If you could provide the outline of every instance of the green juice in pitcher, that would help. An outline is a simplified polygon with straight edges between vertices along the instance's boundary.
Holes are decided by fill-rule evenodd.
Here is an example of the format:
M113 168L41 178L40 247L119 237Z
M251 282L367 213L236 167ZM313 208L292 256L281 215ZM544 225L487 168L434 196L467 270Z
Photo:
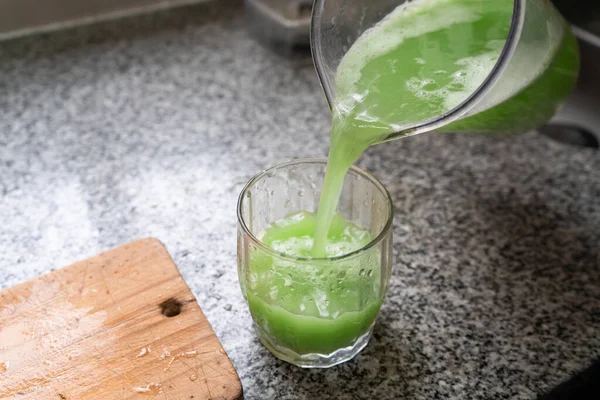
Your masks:
M461 104L483 84L501 56L511 28L514 1L510 0L416 0L402 5L360 36L341 60L335 76L335 98L332 105L332 130L328 167L319 208L313 256L322 257L328 227L335 210L346 171L370 145L411 133L412 127L442 116ZM523 131L536 127L549 119L573 88L578 74L579 60L576 40L562 19L551 6L543 1L527 1L529 19L524 23L543 24L539 38L529 36L490 93L486 96L465 116L440 128L444 132L502 133Z

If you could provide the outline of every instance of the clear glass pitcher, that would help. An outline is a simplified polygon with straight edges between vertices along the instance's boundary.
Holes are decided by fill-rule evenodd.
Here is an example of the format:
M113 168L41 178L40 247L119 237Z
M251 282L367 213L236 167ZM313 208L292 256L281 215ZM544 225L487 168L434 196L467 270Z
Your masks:
M389 134L383 136L383 141L427 131L497 133L521 132L537 127L551 118L572 90L577 78L579 66L579 53L577 42L564 19L548 0L438 0L439 4L470 3L470 7L480 7L483 13L487 7L502 5L508 8L506 27L507 34L498 49L497 56L479 76L481 81L471 82L471 89L463 91L458 98L429 114L413 112L414 120L390 121ZM400 0L315 0L313 11L311 31L311 43L315 65L330 107L334 106L339 90L338 68L350 50L367 30L371 30L399 6L409 2ZM412 19L416 25L410 29L418 29L436 21L445 11L433 7L429 15L421 13ZM388 112L383 107L381 113L393 114L403 102L401 90L396 94L388 88L382 101L388 103ZM435 70L436 59L440 64L440 68L445 67L443 50L440 46L440 56L427 61L433 63L431 70ZM407 75L401 76L392 83L399 88L408 84ZM443 38L452 46L468 46L468 41L452 42L452 38ZM397 60L396 68L401 69L415 60ZM382 36L371 43L359 43L365 46L377 46ZM389 29L391 35L399 34L401 27L395 27L396 31ZM381 69L378 73L387 74L392 66L387 70ZM411 3L423 1L436 2L428 0L416 0ZM364 67L361 78L367 73Z

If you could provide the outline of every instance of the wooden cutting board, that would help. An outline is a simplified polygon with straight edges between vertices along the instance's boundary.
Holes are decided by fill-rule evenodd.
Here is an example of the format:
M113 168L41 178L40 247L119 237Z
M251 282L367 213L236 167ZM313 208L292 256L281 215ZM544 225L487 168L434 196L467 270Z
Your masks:
M0 399L64 400L109 399L195 399L242 399L241 383L229 359L164 246L156 238L137 241L0 292Z

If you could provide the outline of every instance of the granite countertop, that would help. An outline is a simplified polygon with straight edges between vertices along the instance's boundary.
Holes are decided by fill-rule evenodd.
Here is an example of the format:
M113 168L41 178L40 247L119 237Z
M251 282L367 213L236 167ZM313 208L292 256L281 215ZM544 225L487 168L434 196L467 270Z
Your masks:
M236 279L236 198L244 183L260 170L291 158L325 156L328 144L328 112L311 61L305 57L286 58L257 43L247 34L239 0L223 1L0 43L0 288L6 288L110 248L140 238L155 236L165 243L232 360L242 380L247 399L533 399L592 362L600 353L600 152L562 145L532 132L505 141L472 135L423 134L372 148L358 163L386 183L395 202L394 269L391 285L370 345L353 361L328 370L302 370L275 359L257 341Z

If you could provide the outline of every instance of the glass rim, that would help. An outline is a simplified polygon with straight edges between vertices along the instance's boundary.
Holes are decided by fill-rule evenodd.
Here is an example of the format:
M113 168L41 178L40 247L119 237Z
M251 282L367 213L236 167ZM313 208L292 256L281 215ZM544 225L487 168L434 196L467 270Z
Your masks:
M278 252L265 244L250 231L242 214L242 207L245 195L252 186L263 177L276 170L282 168L300 164L318 164L327 165L327 159L321 158L302 158L293 160L273 166L258 173L251 178L246 184L239 195L237 205L237 214L238 224L254 244L262 250L274 256L294 262L337 261L354 258L381 243L390 231L393 225L394 213L393 204L390 193L380 181L368 172L354 165L352 165L349 171L355 172L373 184L384 196L387 202L388 216L385 224L377 236L364 246L349 253L340 256L319 258L317 257L302 257L292 256L284 253Z
M402 130L388 134L382 141L383 142L399 137L410 136L434 130L440 128L458 120L472 109L488 93L499 80L516 51L519 40L521 36L525 20L525 0L513 0L514 4L509 33L504 46L496 62L484 81L462 102L452 109L441 115ZM330 81L326 71L326 66L318 55L322 49L316 45L321 32L321 16L315 10L323 8L324 0L315 0L312 11L310 37L311 51L314 65L330 109L333 102L333 95ZM324 85L324 82L329 82L329 85Z

